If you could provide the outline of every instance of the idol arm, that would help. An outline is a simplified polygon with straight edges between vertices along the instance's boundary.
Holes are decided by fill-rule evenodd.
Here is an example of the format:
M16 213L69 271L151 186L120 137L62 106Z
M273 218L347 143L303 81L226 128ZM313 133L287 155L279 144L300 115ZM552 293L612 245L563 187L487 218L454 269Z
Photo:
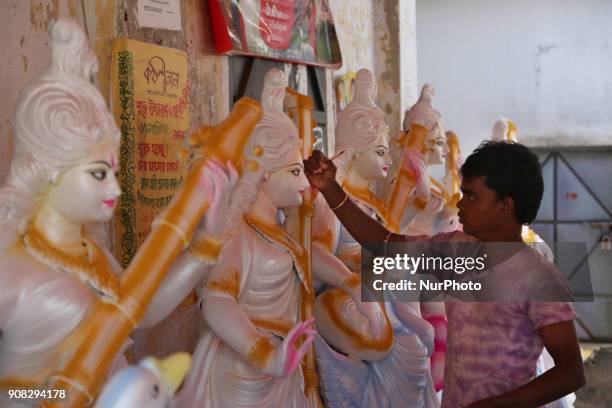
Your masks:
M202 179L202 188L211 201L211 205L204 218L200 221L188 248L182 252L171 266L148 308L144 319L138 327L144 328L153 326L169 315L193 290L207 275L216 260L221 249L224 226L225 211L229 205L230 193L238 178L238 173L229 160L226 164L226 170L221 164L212 159L203 170ZM159 221L155 220L154 225Z
M312 247L312 272L315 279L325 283L330 286L342 289L348 293L355 302L358 309L365 315L369 316L369 309L362 307L361 296L361 285L360 274L351 272L342 261L333 254L319 242L313 242Z
M236 234L225 242L220 254L218 262L213 266L202 293L203 300L202 309L204 320L213 332L226 344L263 373L279 377L285 377L291 374L297 367L306 350L313 340L314 330L310 329L311 321L307 324L303 322L296 324L281 342L259 331L239 304L237 300L240 293L240 273L243 269L245 253L239 238ZM306 334L307 338L299 349L296 347L297 341L302 333Z
M287 377L298 367L301 360L314 339L315 330L310 328L313 320L296 324L281 342L258 331L235 299L226 293L222 292L209 291L204 297L203 310L203 315L207 324L221 340L263 373L278 377ZM302 334L306 334L307 338L298 349L297 341ZM211 271L211 277L215 272Z
M330 286L341 288L343 287L343 282L350 276L354 275L349 269L320 242L312 242L312 269L314 278Z
M218 291L209 290L205 295L202 308L203 310L203 316L207 324L224 343L230 346L233 350L244 358L249 360L249 355L253 346L262 335L255 327L243 310L238 304L235 299L226 293ZM214 272L210 276L214 276Z
M410 193L408 202L401 215L400 222L400 227L399 231L407 231L410 224L418 214L428 206L432 204L430 201L431 197L431 185L429 169L422 154L412 150L406 150L404 158L405 162L404 167L409 166L413 167L416 179ZM398 178L405 183L409 183L406 178Z
M212 268L202 292L203 301L202 306L203 318L212 331L226 344L230 346L233 350L244 358L248 360L253 347L262 335L256 328L237 301L241 288L241 275L243 271L244 257L250 256L243 252L248 249L242 247L239 237L235 233L234 236L228 239L223 246L217 263Z
M148 307L146 315L139 325L139 328L148 328L157 324L168 316L194 289L198 284L205 279L212 266L196 258L187 251L184 251L177 259L162 282L152 301Z

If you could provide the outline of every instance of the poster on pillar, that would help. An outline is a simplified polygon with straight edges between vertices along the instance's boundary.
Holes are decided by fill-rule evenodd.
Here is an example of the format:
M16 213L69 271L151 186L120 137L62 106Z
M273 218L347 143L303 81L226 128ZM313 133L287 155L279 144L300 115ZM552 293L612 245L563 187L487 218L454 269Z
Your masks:
M331 68L339 68L342 64L340 48L328 0L208 0L210 18L217 52L230 55L246 55Z
M121 132L119 179L122 191L116 214L115 229L115 257L126 267L150 231L152 221L167 206L182 182L184 167L178 154L189 125L189 104L188 61L186 53L178 50L132 40L120 39L112 44L111 99L113 113Z

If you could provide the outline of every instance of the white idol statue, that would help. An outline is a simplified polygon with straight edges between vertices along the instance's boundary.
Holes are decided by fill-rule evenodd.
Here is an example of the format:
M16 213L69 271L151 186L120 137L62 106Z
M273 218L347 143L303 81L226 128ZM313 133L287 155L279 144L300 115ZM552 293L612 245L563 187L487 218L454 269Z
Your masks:
M432 107L432 102L435 90L429 83L422 87L420 98L406 114L403 125L404 131L409 131L412 125L420 125L426 128L428 132L424 142L422 159L424 168L417 173L422 175L416 182L411 203L403 220L402 233L432 235L441 232L447 232L461 228L458 221L456 203L460 200L458 169L460 158L459 144L455 134L450 132L448 142L443 126L440 113ZM432 376L437 391L442 388L443 383L447 325L444 302L421 302L422 317L429 322L435 329L435 350L431 358ZM440 182L430 176L429 166L446 163L446 173L444 182ZM406 222L412 219L411 223Z
M52 65L21 92L14 117L15 153L6 184L0 188L0 383L3 388L41 388L57 368L57 360L63 357L61 344L81 322L97 299L116 303L120 293L118 275L122 272L117 262L98 238L114 212L120 191L115 174L118 170L118 149L120 133L100 93L89 81L98 68L98 62L82 29L73 20L61 19L54 23L50 31L52 54ZM174 264L142 325L151 325L161 320L185 297L202 278L207 268L197 259L193 258L185 251ZM230 188L228 177L218 166L209 166L209 171L202 176L203 199L215 192L207 227L211 233L220 228L214 217L221 207L222 193ZM7 402L8 406L21 406L17 403Z
M302 193L308 184L303 172L297 129L282 109L287 81L283 72L273 69L266 75L262 97L263 117L254 130L246 146L247 170L234 189L227 215L226 237L217 262L210 273L202 293L203 316L207 325L202 334L194 355L194 366L176 400L178 407L305 407L304 381L299 364L313 340L312 321L299 322L299 296L306 259L304 249L276 223L277 210L298 205L302 202ZM307 336L299 348L296 342L303 335Z
M404 132L408 132L412 124L418 124L424 126L428 131L424 148L424 159L428 166L443 164L448 154L448 147L440 113L433 108L432 101L435 91L429 83L423 86L419 100L406 113L403 125ZM442 211L450 199L448 192L444 185L432 177L423 177L423 186L417 184L414 194L419 197L420 190L426 190L424 199L411 200L411 204L407 210L404 221L412 219L411 223L403 227L403 232L410 232L410 234L422 234L429 235L437 233L435 229L438 214Z
M334 346L336 351L322 341L317 341L317 357L324 396L328 407L439 407L430 374L429 357L433 351L433 327L420 317L419 304L399 301L389 298L383 304L383 312L376 320L374 310L368 314L368 320L359 317L360 302L355 303L346 297L340 297L337 291L332 289L323 292L317 299L315 314L318 329L324 339ZM336 161L339 180L350 197L366 212L386 223L387 211L384 201L379 199L374 192L374 182L386 179L390 164L388 127L384 121L384 113L375 105L376 90L375 79L370 71L363 69L357 73L354 98L339 116L336 132L336 152L343 152ZM360 272L360 246L341 225L324 202L318 202L314 224L318 241L312 247L324 244L354 272ZM378 349L378 353L365 355L345 346L352 336L363 347ZM387 333L391 327L386 344L378 333ZM364 330L369 320L370 334ZM331 325L333 321L342 321L341 325ZM344 344L336 339L345 337Z
M299 364L314 339L313 320L300 322L300 289L306 278L307 252L278 222L277 211L301 205L302 193L309 185L304 175L298 133L294 124L283 111L283 102L288 81L282 71L273 68L265 77L262 97L263 117L252 133L246 148L247 170L233 190L228 212L226 236L221 252L202 292L203 315L207 326L202 334L194 355L194 366L176 400L178 407L307 407L308 402L304 393L305 383L314 379L303 375ZM360 298L360 281L340 261L328 252L312 246L312 277L330 286L344 289L341 293L351 299L364 330L371 334L370 322L386 322L378 304L358 304L355 300ZM361 351L367 356L381 352L371 347ZM372 345L377 346L379 341L376 335L369 334ZM295 341L303 334L306 338L298 348ZM383 338L389 338L383 329L375 330Z

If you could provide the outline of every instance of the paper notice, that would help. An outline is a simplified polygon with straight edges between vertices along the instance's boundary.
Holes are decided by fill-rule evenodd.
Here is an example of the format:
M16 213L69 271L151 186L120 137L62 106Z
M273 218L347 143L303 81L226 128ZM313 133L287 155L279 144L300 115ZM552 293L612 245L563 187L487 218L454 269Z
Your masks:
M138 0L137 19L139 27L148 27L160 29L175 30L181 30L181 23L180 0Z

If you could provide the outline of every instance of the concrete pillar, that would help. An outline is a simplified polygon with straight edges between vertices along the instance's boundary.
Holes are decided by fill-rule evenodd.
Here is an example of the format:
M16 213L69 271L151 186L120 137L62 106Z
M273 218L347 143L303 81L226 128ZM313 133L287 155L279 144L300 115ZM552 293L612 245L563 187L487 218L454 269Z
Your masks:
M410 107L416 100L417 96L416 27L416 0L382 0L373 2L374 46L374 70L378 83L379 104L386 114L386 119L389 126L392 139L400 132L404 111Z

